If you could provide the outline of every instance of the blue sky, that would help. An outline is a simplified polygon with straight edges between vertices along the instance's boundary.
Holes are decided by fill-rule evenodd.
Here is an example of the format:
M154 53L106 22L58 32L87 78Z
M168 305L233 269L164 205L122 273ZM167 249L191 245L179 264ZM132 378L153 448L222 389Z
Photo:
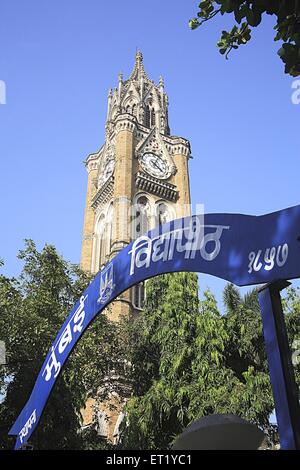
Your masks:
M143 51L145 68L150 78L157 81L162 73L170 102L170 124L172 133L191 140L193 159L190 163L192 201L205 204L205 212L232 212L260 214L299 204L299 127L300 105L293 105L291 100L293 79L284 74L283 66L276 53L280 43L274 43L274 18L265 16L262 26L255 30L250 44L232 53L228 62L220 55L215 45L222 29L230 26L234 19L221 17L193 32L188 29L188 21L197 11L198 0L171 0L144 2L136 0L107 2L96 0L28 0L24 2L13 0L2 0L0 8L1 25L0 30L0 79L6 83L6 105L0 105L0 201L1 207L0 255L5 261L4 274L17 276L22 265L15 257L25 238L33 238L40 249L46 243L54 244L63 256L73 262L79 262L86 188L86 173L82 162L88 154L99 149L103 142L108 89L117 84L117 76L121 70L127 78L133 67L136 47ZM200 286L212 288L220 301L223 281L200 275Z

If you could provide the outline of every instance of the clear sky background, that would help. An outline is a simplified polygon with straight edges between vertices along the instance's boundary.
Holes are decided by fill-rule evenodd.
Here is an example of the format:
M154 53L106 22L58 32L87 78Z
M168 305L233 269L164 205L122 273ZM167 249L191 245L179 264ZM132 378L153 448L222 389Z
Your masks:
M221 17L192 32L188 27L188 20L196 14L199 0L110 1L98 0L2 0L0 7L0 80L5 81L7 90L6 105L0 105L0 205L1 210L0 255L5 261L3 272L9 276L18 275L23 264L15 258L25 238L32 238L41 249L45 243L53 243L64 258L79 263L87 179L83 161L89 153L97 151L103 143L108 89L117 85L118 72L122 71L126 79L133 68L136 47L143 52L145 69L151 79L158 81L160 74L164 76L170 103L169 113L171 133L191 140L193 158L190 162L192 202L205 203L205 212L233 212L253 214L263 214L300 203L299 186L299 129L300 107L292 104L292 78L284 74L283 66L276 52L281 43L274 43L274 17L265 17L261 26L255 29L251 43L233 52L227 62L215 46L222 29L231 26L233 19ZM209 287L216 293L222 309L221 292L223 281L200 275L201 288Z

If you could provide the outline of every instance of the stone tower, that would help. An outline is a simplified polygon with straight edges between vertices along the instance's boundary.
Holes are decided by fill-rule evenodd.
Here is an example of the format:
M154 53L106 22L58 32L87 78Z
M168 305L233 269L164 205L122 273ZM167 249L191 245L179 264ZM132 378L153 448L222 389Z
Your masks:
M156 225L190 214L190 194L188 164L190 153L190 145L187 139L170 134L168 114L168 97L164 90L164 82L161 76L158 85L149 79L144 71L142 52L137 52L133 71L128 79L124 80L121 73L118 78L118 86L108 94L107 118L105 129L105 141L99 151L88 156L85 162L88 174L88 180L84 221L81 262L82 269L96 274L102 266L127 244ZM122 294L112 305L110 317L117 321L122 315L129 315L142 310L144 298L144 287L142 283ZM108 438L117 432L108 430ZM118 417L114 416L111 424L115 425Z

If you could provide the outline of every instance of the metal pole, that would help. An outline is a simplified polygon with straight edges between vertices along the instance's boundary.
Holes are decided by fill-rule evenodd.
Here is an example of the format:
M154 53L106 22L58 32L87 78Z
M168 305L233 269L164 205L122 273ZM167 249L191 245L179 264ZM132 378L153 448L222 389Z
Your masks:
M281 300L280 291L284 289L290 285L289 281L281 280L263 286L259 291L259 301L263 325L263 330L268 361L271 384L273 392L281 449L286 450L291 450L300 449L300 409L297 385L296 385L293 367L291 359L291 352L289 347L286 328Z

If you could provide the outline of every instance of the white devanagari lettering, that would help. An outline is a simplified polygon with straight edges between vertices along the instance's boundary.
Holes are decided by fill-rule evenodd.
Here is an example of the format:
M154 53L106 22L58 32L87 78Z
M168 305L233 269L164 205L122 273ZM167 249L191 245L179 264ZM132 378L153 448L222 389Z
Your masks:
M187 227L180 227L176 226L173 231L165 232L152 239L145 235L140 237L133 242L132 249L128 252L131 254L130 275L134 275L135 268L139 268L144 266L148 268L151 261L154 262L172 260L175 252L184 254L185 259L194 259L198 251L202 258L207 261L212 261L219 255L221 248L221 237L224 230L227 230L231 227L220 225L202 225L198 219L194 218ZM204 228L215 230L204 235ZM213 244L212 249L209 250L210 244Z
M169 233L165 234L164 234L159 238L153 242L153 248L152 261L155 262L162 260L165 261L167 260L169 250L168 249L170 241L171 237L170 239Z
M61 367L61 363L57 361L57 359L55 353L54 347L52 346L51 350L51 354L47 364L42 374L44 377L45 371L46 373L45 380L48 381L51 379L52 375L52 370L53 368L55 372L54 374L54 378L56 378L60 371Z
M135 267L139 268L144 266L148 268L150 264L151 257L152 241L148 236L142 236L135 240L132 246L132 250L128 252L132 254L131 258L130 275L134 274ZM141 258L144 254L144 259Z
M36 411L35 409L27 421L24 426L19 433L21 443L23 443L23 439L27 436L29 431L33 425L36 421Z
M213 261L218 255L221 249L221 246L220 239L224 230L229 229L229 226L213 225L209 226L205 227L213 228L215 229L215 233L209 233L205 235L204 236L202 240L200 251L202 258L207 261ZM212 243L210 242L214 243L214 249L210 252L207 251L207 247L208 243Z
M63 333L60 338L58 345L58 350L60 354L62 354L66 348L68 344L70 344L72 341L72 333L70 325L70 323L68 323Z
M74 316L74 322L75 324L73 330L75 332L81 332L83 328L83 322L85 318L85 310L84 312L85 301L87 297L81 296L80 300L80 304Z

